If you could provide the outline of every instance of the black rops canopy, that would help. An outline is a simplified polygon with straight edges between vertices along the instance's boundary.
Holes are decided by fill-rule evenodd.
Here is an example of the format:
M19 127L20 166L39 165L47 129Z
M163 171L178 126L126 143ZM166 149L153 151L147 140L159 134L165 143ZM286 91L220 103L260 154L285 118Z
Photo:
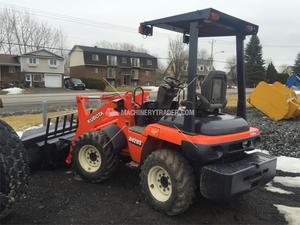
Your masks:
M192 12L178 15L155 20L143 22L141 24L139 32L146 35L152 35L152 28L153 26L185 34L189 34L190 30L190 22L197 21L199 25L199 37L214 37L221 36L252 35L257 34L258 30L258 26L256 25L226 14L211 8L207 9L199 10Z
M237 115L246 119L246 98L245 87L244 64L244 40L246 35L256 35L258 31L258 26L253 24L221 12L211 8L178 15L141 23L139 29L139 33L148 36L152 36L154 26L176 32L183 33L184 37L183 40L185 43L189 43L188 84L187 99L187 104L186 108L190 111L195 109L196 78L197 74L197 60L198 38L203 37L234 36L236 37L236 56L237 60L236 62L237 72L238 94ZM194 132L194 115L185 115L184 122L184 130L188 132Z

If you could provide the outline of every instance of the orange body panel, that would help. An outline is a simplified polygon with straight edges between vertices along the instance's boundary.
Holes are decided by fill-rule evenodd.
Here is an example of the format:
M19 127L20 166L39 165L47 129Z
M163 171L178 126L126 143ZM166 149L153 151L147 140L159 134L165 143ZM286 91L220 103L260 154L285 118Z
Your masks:
M127 110L134 110L139 107L133 104L132 103L132 93L127 93L121 96L102 96L98 99L107 103L98 109L90 113L87 109L85 105L89 100L90 98L86 96L78 96L77 99L79 125L74 139L71 145L73 146L76 140L82 135L87 132L98 131L111 124L117 125L123 132L127 139L128 147L122 150L121 154L129 155L135 163L140 163L143 149L145 143L150 136L161 141L169 142L181 146L182 142L185 141L191 142L197 144L207 145L230 142L255 137L260 135L259 130L251 127L249 131L238 133L218 136L196 135L187 134L176 128L166 126L156 123L151 124L146 126L142 134L137 133L129 130L129 128L135 125L135 117L131 114L123 114L116 111L116 104L112 100L120 99L124 99L124 108ZM137 104L141 105L142 101L142 94L138 94L136 97ZM71 164L71 157L72 147L66 160L67 163ZM147 100L149 96L149 92L144 92L144 99Z

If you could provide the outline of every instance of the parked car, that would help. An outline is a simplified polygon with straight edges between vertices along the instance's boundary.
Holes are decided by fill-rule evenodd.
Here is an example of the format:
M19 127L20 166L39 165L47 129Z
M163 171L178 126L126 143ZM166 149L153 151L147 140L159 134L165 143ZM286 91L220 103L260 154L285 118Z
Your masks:
M64 80L64 84L65 88L69 89L80 90L85 90L86 86L82 81L83 80L81 80L77 78L65 78Z

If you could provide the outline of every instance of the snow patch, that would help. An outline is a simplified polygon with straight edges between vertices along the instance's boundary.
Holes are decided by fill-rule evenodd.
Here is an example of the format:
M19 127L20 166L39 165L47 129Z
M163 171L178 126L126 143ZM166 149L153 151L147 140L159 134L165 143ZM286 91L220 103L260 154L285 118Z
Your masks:
M294 192L288 191L285 190L281 188L275 187L270 183L268 183L265 188L266 190L271 192L283 194L294 194Z
M281 214L283 214L285 218L289 225L299 225L300 223L300 208L298 207L289 207L284 205L280 205L274 204L274 205L278 210Z
M281 157L277 157L277 170L280 170L284 172L296 173L300 173L300 159L298 158L289 157L283 156L279 156Z
M245 152L249 154L260 152L266 154L270 155L268 154L270 153L266 150L256 149L253 150Z
M4 91L9 92L7 93L8 95L13 94L22 94L23 93L23 89L15 87L12 88L2 89Z
M40 128L44 125L42 124L39 125L30 127L23 130L19 131L16 132L19 137L21 138L23 134L25 131L35 129Z
M300 177L290 177L276 176L273 180L273 182L278 183L280 183L285 186L290 187L296 188L300 188Z

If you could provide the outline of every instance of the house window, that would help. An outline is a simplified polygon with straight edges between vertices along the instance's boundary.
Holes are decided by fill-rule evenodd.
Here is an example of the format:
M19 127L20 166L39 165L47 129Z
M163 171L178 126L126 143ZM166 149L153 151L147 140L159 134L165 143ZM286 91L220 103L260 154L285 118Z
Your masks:
M132 79L139 79L139 70L137 69L133 69L132 72Z
M107 64L109 65L113 65L113 66L117 65L117 56L113 56L109 55L108 57L107 55Z
M140 67L140 59L138 58L131 58L131 65L134 67Z
M126 57L122 57L121 60L122 65L123 64L127 64L127 58Z
M32 81L31 80L31 74L26 74L25 76L25 80L28 82Z
M187 67L189 66L185 65L183 67L184 72L185 71L187 71Z
M55 59L49 59L49 65L52 67L56 67L57 65L57 60Z
M30 57L29 60L29 64L37 64L37 58L33 57Z
M99 55L95 54L92 54L92 60L95 61L99 61Z
M116 69L114 68L108 68L107 71L107 78L111 79L115 79L116 77Z
M110 80L107 82L109 82L111 86L115 87L115 80Z
M147 59L146 62L147 67L148 66L152 66L153 64L153 60L151 59Z
M150 71L146 70L145 73L146 76L149 76L150 75Z
M33 82L41 82L42 80L42 75L40 74L34 74L33 77Z
M16 71L15 66L9 66L9 73L15 73Z
M200 71L204 71L204 66L202 65L200 65L199 68Z
M94 67L94 73L99 73L99 68L98 67Z
M133 80L135 81L132 81L132 86L137 86L138 85L138 81L137 80Z

